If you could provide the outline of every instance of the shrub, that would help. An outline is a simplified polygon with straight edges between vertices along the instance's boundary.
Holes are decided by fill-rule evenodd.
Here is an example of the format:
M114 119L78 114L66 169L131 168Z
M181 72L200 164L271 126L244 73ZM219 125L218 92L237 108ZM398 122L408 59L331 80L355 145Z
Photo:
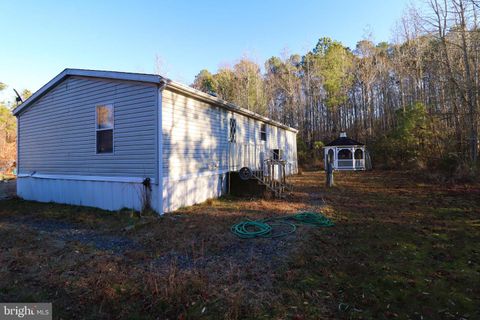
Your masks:
M306 168L310 168L315 167L315 168L322 167L323 163L323 149L324 143L321 141L314 141L311 145L311 147L308 146L306 142L302 140L301 136L297 136L297 154L298 158L299 166Z
M402 109L397 111L397 125L392 131L381 137L371 145L371 150L376 160L376 165L388 168L423 168L429 157L429 147L433 134L427 119L426 108L422 103L417 103L405 109L405 113Z

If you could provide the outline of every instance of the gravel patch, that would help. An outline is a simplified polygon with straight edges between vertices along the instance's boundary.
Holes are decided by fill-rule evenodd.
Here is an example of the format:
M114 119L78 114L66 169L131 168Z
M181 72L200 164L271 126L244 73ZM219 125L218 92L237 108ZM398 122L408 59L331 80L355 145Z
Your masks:
M66 242L79 242L82 244L94 246L96 249L110 251L116 254L121 254L126 251L138 249L142 248L142 246L136 242L126 237L122 236L106 234L97 231L93 229L86 229L76 224L52 219L39 219L31 218L27 219L23 218L12 218L0 221L10 224L14 227L25 227L54 238L57 243Z

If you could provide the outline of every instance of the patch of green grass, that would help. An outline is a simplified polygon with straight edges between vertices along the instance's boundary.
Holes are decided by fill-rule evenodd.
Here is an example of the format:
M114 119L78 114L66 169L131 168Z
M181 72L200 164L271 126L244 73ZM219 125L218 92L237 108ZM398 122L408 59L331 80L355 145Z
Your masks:
M478 221L480 203L472 204L469 194L457 194L453 197L445 197L449 190L438 190L431 185L422 184L420 190L413 186L404 185L396 192L384 187L383 177L372 173L369 180L361 176L337 175L336 180L338 186L336 190L327 190L327 196L336 212L341 213L342 218L333 229L316 231L308 245L293 257L289 269L296 268L290 277L280 276L279 281L287 294L287 300L297 305L296 312L307 316L326 311L321 304L310 303L307 307L301 303L304 298L316 296L319 289L330 296L323 301L329 306L329 317L357 319L412 318L480 318L480 251L478 247L480 231L472 221ZM440 208L431 208L442 196L444 206ZM401 185L391 177L388 182ZM297 261L303 261L300 267Z
M467 211L463 208L449 207L445 207L447 208L438 208L432 209L434 214L439 218L446 219L452 219L454 220L466 215Z

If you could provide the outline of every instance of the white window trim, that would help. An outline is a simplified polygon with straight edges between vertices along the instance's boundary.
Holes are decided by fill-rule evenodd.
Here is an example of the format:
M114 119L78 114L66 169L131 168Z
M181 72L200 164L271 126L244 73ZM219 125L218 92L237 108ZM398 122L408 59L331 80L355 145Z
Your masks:
M100 103L95 105L95 154L98 155L111 155L115 153L115 108L114 103ZM107 128L99 129L97 127L98 116L97 115L97 107L99 107L100 106L111 106L112 108L112 126L111 128ZM104 131L107 130L112 130L112 152L103 152L99 153L98 151L97 132L100 131Z

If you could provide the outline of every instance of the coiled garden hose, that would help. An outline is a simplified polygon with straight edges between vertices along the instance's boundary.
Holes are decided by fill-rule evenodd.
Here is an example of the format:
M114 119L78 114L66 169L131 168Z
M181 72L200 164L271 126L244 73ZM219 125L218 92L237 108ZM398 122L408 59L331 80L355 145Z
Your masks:
M246 238L267 237L270 233L273 228L269 225L260 221L251 221L243 221L239 223L235 224L231 227L231 231L236 235L241 238L248 239Z
M262 238L273 238L285 236L295 232L297 228L296 224L286 220L293 220L297 223L306 224L318 227L329 227L335 225L332 221L319 213L311 212L301 212L293 215L257 220L248 220L242 221L236 224L232 225L231 229L232 233L243 239ZM284 230L286 226L287 231L274 232L273 229L283 228Z

